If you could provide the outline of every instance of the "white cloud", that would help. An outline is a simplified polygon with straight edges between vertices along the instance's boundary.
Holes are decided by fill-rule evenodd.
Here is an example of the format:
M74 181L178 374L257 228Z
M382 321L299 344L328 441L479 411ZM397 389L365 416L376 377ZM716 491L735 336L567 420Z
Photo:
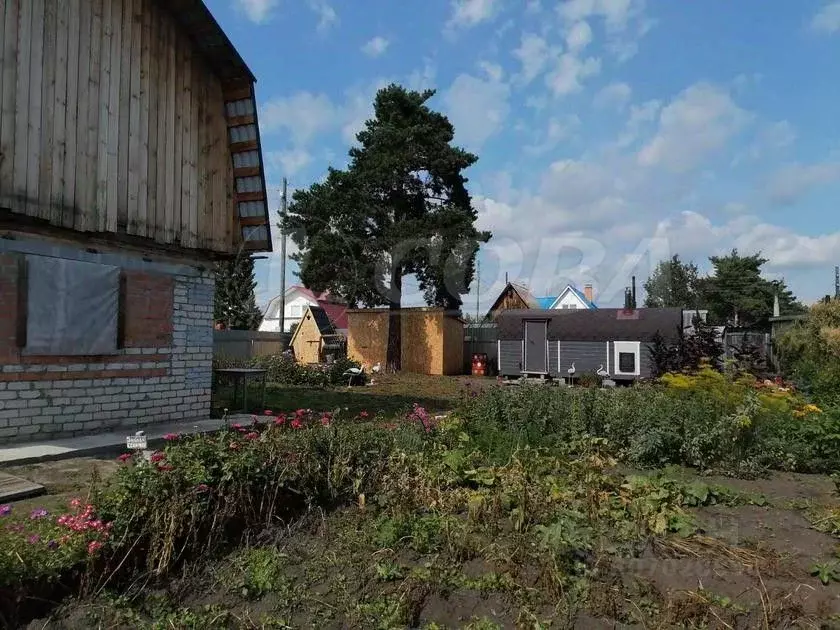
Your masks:
M407 84L410 90L421 91L433 88L437 73L436 68L431 59L425 59L421 69L413 71L409 76Z
M573 51L579 51L583 49L591 43L593 38L592 30L587 21L581 20L573 24L568 30L566 37L566 45L568 50Z
M580 128L581 124L581 119L575 114L562 117L551 117L548 122L547 127L540 135L539 141L532 145L525 147L525 151L532 154L542 154L553 149L563 141L573 137Z
M330 4L325 0L308 0L310 9L314 12L318 18L317 30L320 32L325 32L338 23L338 17L336 12Z
M824 5L813 17L810 23L811 28L816 31L829 34L837 32L840 32L840 1L834 1Z
M467 74L459 74L442 98L450 120L455 127L456 141L472 149L480 148L483 143L501 128L510 111L509 99L510 91L509 85L502 81L499 68L498 72L487 72L489 78L483 79Z
M639 139L644 129L655 121L662 106L661 102L657 100L651 100L639 105L631 105L629 115L623 130L614 144L615 148L622 149L629 147Z
M811 164L792 164L782 168L773 174L769 182L768 193L771 200L780 204L790 204L794 203L817 187L840 181L840 162L826 162Z
M286 131L296 144L303 145L317 135L331 128L340 112L327 96L320 94L314 94L307 92L299 92L291 96L278 98L270 100L264 104L260 112L260 122L261 132L269 134L278 131Z
M285 177L289 178L293 177L310 165L313 161L312 155L304 149L298 148L293 148L287 150L266 152L265 157L266 169L272 174L276 173L280 177Z
M684 172L692 169L703 162L714 153L726 146L730 139L739 132L752 116L737 106L726 92L711 84L699 83L688 88L660 111L658 132L638 153L638 162L644 166L661 166L675 172Z
M527 34L523 34L519 47L513 51L513 56L518 59L521 65L520 77L523 83L529 83L543 72L546 66L551 51L546 41L541 37L532 33Z
M377 57L386 52L390 44L389 40L387 38L380 36L375 36L362 46L362 52L371 57Z
M494 18L499 9L499 0L453 0L452 5L452 15L448 25L451 27L457 26L466 27L471 27Z
M278 0L234 0L237 7L244 12L248 19L258 24L267 22L278 3Z
M569 26L591 18L603 18L608 37L606 47L621 63L635 55L638 49L638 41L652 28L654 21L644 16L645 0L567 0L558 4L557 11L563 21Z
M602 88L596 95L593 102L596 107L602 108L613 107L620 110L624 108L631 97L632 91L631 87L627 83L621 82L613 82Z
M602 68L600 59L593 57L582 59L572 53L564 53L557 58L554 68L546 75L546 84L555 96L563 96L580 91L583 86L583 81L598 74Z
M380 89L386 87L391 81L384 79L377 79L371 83L348 90L345 103L342 108L342 118L341 131L342 139L349 145L354 144L356 135L364 127L364 123L373 116L374 110L373 102L376 94Z

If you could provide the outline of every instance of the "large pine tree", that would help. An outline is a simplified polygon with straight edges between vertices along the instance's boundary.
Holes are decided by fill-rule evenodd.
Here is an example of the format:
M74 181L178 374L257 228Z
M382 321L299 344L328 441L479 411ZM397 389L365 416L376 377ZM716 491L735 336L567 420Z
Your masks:
M396 369L400 368L401 337L399 313L404 275L415 274L428 304L457 310L461 305L461 294L466 293L473 279L475 258L480 243L490 239L490 233L475 229L477 215L472 206L463 171L478 161L476 156L452 145L455 130L447 118L426 106L434 91L415 92L393 84L377 92L374 103L374 116L357 135L358 145L349 151L350 163L345 170L330 169L325 181L295 192L288 211L287 228L300 250L296 256L303 284L316 292L328 290L351 305L388 306L390 310L387 364Z
M215 289L214 316L216 322L222 322L228 329L256 330L261 323L262 315L256 303L255 291L256 283L254 272L254 260L245 252L240 251L237 256L229 260L217 263L215 272L216 276Z

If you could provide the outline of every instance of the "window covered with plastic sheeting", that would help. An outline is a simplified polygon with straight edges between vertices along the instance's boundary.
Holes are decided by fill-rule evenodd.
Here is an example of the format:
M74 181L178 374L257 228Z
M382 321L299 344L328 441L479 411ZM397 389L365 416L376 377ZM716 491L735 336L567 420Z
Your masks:
M94 355L113 354L117 352L119 299L120 291L120 268L114 266L57 258L38 256L26 256L26 288L27 294L26 343L23 352L28 355Z

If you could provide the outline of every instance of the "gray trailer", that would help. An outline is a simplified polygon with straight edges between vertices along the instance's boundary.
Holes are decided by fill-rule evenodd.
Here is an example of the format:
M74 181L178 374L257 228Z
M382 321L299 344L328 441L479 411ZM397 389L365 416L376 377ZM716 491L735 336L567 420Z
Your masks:
M497 315L498 335L498 369L501 376L508 378L529 377L575 379L584 374L597 374L615 381L630 381L653 376L650 345L658 332L670 344L678 341L683 321L682 308L604 309L595 310L543 310L529 309L505 311Z

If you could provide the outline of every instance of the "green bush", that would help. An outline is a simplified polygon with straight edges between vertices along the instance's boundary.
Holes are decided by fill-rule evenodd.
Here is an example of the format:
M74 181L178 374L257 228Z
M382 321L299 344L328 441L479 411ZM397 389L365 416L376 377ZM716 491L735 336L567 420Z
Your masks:
M347 384L347 377L342 375L350 368L360 368L359 363L346 358L340 358L331 364L315 365L307 365L299 363L289 356L281 355L272 355L242 360L229 359L224 357L214 359L214 369L238 367L267 369L267 382L285 385L326 388L331 385Z
M610 442L612 454L622 461L635 466L652 467L674 464L744 473L763 468L819 472L835 469L840 463L840 412L829 410L823 413L796 396L781 391L758 388L755 379L739 376L728 376L706 367L694 375L667 375L660 384L606 389L572 388L550 388L542 386L491 389L480 396L466 399L457 413L474 444L497 462L505 461L515 450L524 446L559 448L586 435L604 437Z

